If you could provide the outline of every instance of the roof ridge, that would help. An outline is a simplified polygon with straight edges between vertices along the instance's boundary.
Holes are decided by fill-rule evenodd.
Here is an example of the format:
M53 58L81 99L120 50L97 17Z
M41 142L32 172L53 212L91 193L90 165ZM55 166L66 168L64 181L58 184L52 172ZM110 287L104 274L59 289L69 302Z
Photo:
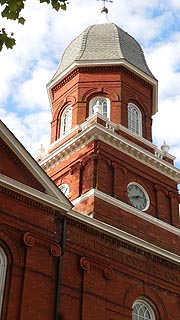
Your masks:
M91 28L94 26L92 25L88 27L87 27L83 33L82 39L81 48L79 53L75 59L75 61L78 60L80 60L86 48L87 42L87 38Z
M119 59L122 59L123 55L123 52L122 52L119 40L118 26L114 23L111 24L115 27L115 33L116 45L119 52Z
M148 65L146 61L145 55L143 50L140 44L139 43L132 35L125 31L121 28L119 26L119 30L120 29L123 31L130 37L135 41L139 48L141 52L143 60L148 70L153 77L154 78L155 78Z
M147 75L149 71L149 74L154 80L155 78L148 65L146 61L145 55L143 50L141 46L137 40L130 34L118 26L116 26L117 28L117 30L119 37L120 40L121 36L120 32L129 38L131 38L134 43L137 47L141 56L142 60L144 63L144 65L146 70L147 71L143 70ZM135 66L138 67L131 61L130 62L128 58L127 60L127 54L124 53L123 46L121 50L123 58L123 59ZM119 41L119 45L122 46L123 41ZM140 68L140 66L138 66L139 70ZM129 47L129 51L130 53L130 49ZM139 54L138 57L140 57Z
M51 79L50 81L57 77L55 76L58 75L59 71L60 71L63 59L65 57L66 53L71 46L73 42L74 43L77 40L82 36L82 38L84 34L86 30L87 30L91 27L89 27L85 29L85 31L83 31L77 36L73 39L71 41L64 50L60 60L58 64L56 72L54 74ZM77 59L76 57L75 60Z

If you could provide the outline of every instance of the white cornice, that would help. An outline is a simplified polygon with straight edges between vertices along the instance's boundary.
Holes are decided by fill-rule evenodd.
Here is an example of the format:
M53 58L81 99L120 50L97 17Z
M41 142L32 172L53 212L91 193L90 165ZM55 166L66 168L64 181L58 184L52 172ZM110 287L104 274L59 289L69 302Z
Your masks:
M76 61L61 73L56 75L56 77L51 80L47 85L47 89L50 102L50 104L52 100L52 96L51 89L59 82L65 77L67 76L78 67L94 67L101 66L99 67L106 66L121 66L121 65L125 67L149 83L153 86L153 114L155 114L158 110L158 82L155 78L151 77L147 74L129 63L123 59L121 60L114 60L108 61L110 60L94 61Z
M8 189L18 193L36 201L44 205L46 205L50 207L55 210L61 210L66 211L71 210L72 206L69 201L69 205L68 205L55 197L52 196L41 192L22 183L18 181L1 174L0 175L0 185Z
M163 249L130 234L114 227L106 224L102 222L89 217L85 215L72 210L67 206L59 200L25 185L8 177L1 175L0 177L1 185L11 190L35 200L41 203L61 212L61 214L65 215L68 217L72 218L77 221L85 224L99 231L99 232L107 234L118 239L121 239L128 242L141 247L169 260L173 261L180 264L180 256L177 255L169 251Z
M133 132L127 128L120 124L116 124L106 119L108 118L104 116L101 114L97 113L89 116L84 123L80 126L81 128L86 127L89 125L87 124L93 121L93 120L97 118L97 114L98 116L98 118L102 119L105 123L106 121L106 128L109 128L109 130L114 131L118 130L125 132L129 136L136 139L137 141L141 142L146 146L150 147L153 150L155 155L155 152L159 153L161 159L163 158L164 154L161 149L160 151L157 146L148 140L141 136ZM177 158L172 155L168 153L167 152L166 157L173 161ZM77 127L75 127L76 129L77 131Z
M158 172L172 179L178 183L180 183L180 170L175 167L171 164L164 160L159 158L150 152L141 147L125 138L121 136L115 132L103 126L98 123L88 124L85 127L84 124L81 126L82 130L74 137L69 140L41 161L40 164L46 172L64 159L71 155L78 150L82 148L88 143L93 140L100 140L106 143L116 149L124 153Z
M63 136L56 140L50 145L49 149L55 146L61 142L62 143L64 143L63 140L67 141L65 140L67 140L67 136L70 135L72 135L76 133L80 130L80 126L78 125L76 125L76 126L70 129L68 135Z
M125 127L119 124L118 127L120 130L126 133L130 136L134 138L151 148L155 150L153 151L157 151L158 149L158 153L160 153L163 157L163 152L160 150L158 148L155 144L151 143L150 141L135 133L134 133ZM176 157L168 153L167 152L166 157L174 161L176 158Z
M131 206L100 191L95 189L91 189L91 190L84 194L80 197L72 201L72 202L74 206L85 201L91 197L93 196L98 198L104 201L105 202L117 207L135 216L161 228L166 230L167 231L177 235L180 236L180 229L170 225L169 224L149 215L150 214L148 214L137 209Z
M154 245L149 242L146 241L137 237L126 232L109 225L85 215L72 210L68 212L68 216L71 217L76 220L86 224L90 227L97 229L99 232L104 233L111 236L128 242L134 245L136 245L162 257L180 264L180 256L173 253L164 249Z

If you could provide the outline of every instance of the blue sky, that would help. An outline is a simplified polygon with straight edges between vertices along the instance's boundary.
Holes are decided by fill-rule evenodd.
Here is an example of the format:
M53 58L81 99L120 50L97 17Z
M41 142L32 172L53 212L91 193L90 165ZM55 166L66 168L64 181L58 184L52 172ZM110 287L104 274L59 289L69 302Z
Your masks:
M27 0L26 7L23 14L26 20L24 27L1 18L1 23L9 32L13 30L18 43L13 50L3 50L0 54L0 117L23 144L30 153L35 154L41 143L48 148L50 140L50 130L51 112L46 90L46 86L56 69L66 45L89 25L94 24L99 20L102 2L93 0L69 0L69 5L67 11L54 12L47 4L39 4L39 0ZM114 0L114 3L108 3L110 21L115 23L136 38L143 47L148 65L159 82L159 112L153 118L153 142L159 147L166 141L170 147L170 153L177 157L176 166L180 168L180 1L174 0Z

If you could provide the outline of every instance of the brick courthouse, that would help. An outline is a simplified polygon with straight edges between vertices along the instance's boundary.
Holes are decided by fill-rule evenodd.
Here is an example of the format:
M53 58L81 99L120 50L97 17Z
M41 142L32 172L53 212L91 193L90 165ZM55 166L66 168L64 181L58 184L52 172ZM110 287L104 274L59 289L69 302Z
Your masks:
M168 146L164 143L160 151L152 142L152 115L157 112L157 81L147 66L143 52L137 41L116 25L106 20L107 9L103 7L101 23L89 27L73 41L66 49L56 72L47 86L52 109L51 142L48 152L41 148L38 155L38 164L28 153L7 128L1 122L1 170L0 233L0 305L1 319L16 320L43 320L60 319L60 313L64 320L131 320L180 320L180 238L179 201L177 185L180 181L180 171L173 166L174 157L168 153Z

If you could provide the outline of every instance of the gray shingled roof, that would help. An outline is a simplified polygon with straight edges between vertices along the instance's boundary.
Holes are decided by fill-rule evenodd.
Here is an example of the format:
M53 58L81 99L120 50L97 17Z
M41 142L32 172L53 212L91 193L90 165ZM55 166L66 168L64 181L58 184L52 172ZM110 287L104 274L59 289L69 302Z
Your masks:
M149 76L154 79L154 77L147 65L142 49L135 39L116 25L113 23L106 23L104 24L99 24L91 26L85 29L77 38L73 40L65 50L61 61L55 74L52 79L53 80L62 73L64 73L68 67L69 67L74 63L83 64L87 62L87 64L92 63L105 62L105 64L112 64L118 62L125 61L129 63L145 73Z

